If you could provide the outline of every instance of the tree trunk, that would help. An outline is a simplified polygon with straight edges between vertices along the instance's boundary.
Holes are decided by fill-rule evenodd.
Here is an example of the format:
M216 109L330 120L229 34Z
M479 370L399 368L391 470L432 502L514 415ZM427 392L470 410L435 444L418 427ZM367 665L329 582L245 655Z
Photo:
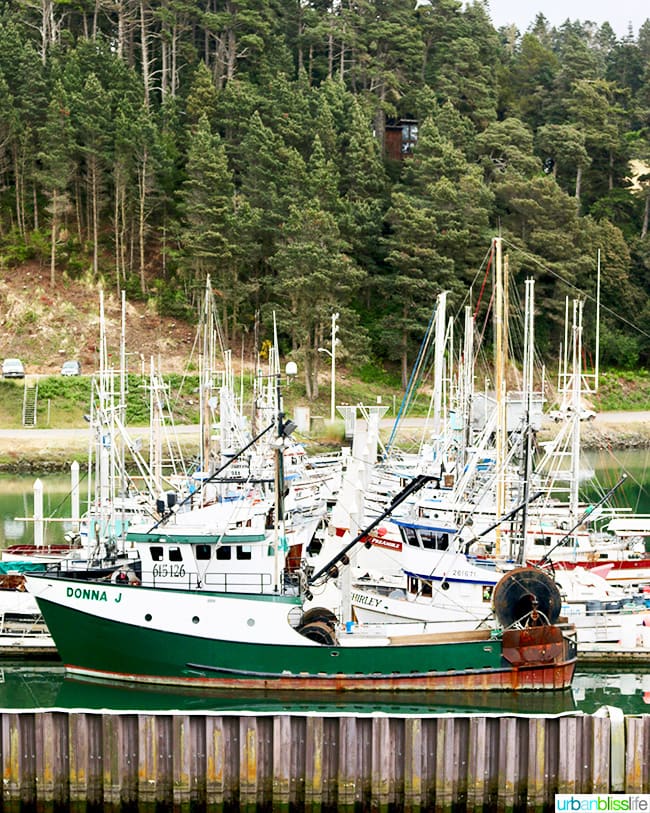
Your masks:
M120 59L123 58L124 51L125 31L125 19L124 0L120 0L117 5L118 24L117 51L117 55Z
M580 199L581 189L582 171L583 173L582 166L578 165L576 175L575 198L579 201Z
M226 57L226 81L229 81L233 79L235 75L236 65L236 56L237 42L234 30L231 28L227 31L226 38L227 36Z
M300 74L304 68L304 55L302 42L302 38L304 31L302 10L302 6L299 2L298 7L298 24L297 29L298 51L297 57L298 69L298 73Z
M25 217L22 190L24 189L24 183L18 143L14 142L12 150L13 155L15 186L15 199L17 224L19 232L23 237L25 234Z
M644 239L646 238L648 231L648 227L650 211L650 188L646 188L646 192L645 201L643 221L642 225L641 238Z
M119 180L116 178L114 194L114 257L115 265L116 287L117 295L119 298L121 287L120 252L121 251L120 240L119 205L120 187Z
M333 9L330 9L330 27L328 35L328 78L332 80L333 74L334 52L334 43L333 28L334 22L333 13Z
M139 181L139 267L141 291L143 295L146 294L145 261L145 212L147 177L147 164L148 152L146 146L144 149Z
M56 237L58 225L57 211L58 209L58 198L56 190L52 190L52 209L51 232L51 245L50 268L50 283L51 287L54 287L56 280Z
M160 81L161 97L163 101L164 101L168 93L169 75L169 55L168 57L169 46L166 35L167 35L166 24L163 24L163 29L161 32L160 43L161 65L161 83Z
M37 231L39 230L39 211L37 189L35 184L33 187L33 214L34 230Z
M172 37L171 60L171 94L173 98L175 98L178 85L177 68L177 55L179 35L178 25L174 23Z
M609 191L612 191L614 188L614 155L612 150L610 150L609 155L609 164L608 187Z
M148 49L148 35L145 16L144 0L140 0L140 17L141 39L141 56L142 72L145 100L145 105L148 111L150 104L150 77Z
M92 224L93 246L93 273L95 277L98 273L98 244L99 222L99 188L97 159L93 157L91 160L90 176L91 186L91 210Z

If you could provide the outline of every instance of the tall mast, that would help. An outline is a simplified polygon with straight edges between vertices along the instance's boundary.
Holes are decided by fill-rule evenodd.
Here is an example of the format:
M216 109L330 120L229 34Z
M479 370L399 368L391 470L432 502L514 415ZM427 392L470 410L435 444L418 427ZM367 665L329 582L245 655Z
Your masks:
M442 423L442 406L443 388L445 372L444 363L446 320L446 303L447 293L443 291L438 295L435 321L434 366L433 416L433 433L436 438L440 435Z
M534 279L526 279L525 284L525 312L524 335L523 386L523 451L521 473L522 486L521 501L523 503L521 513L521 531L522 537L519 552L520 562L525 555L528 506L530 495L530 482L532 453L531 444L532 427L531 426L532 398L534 387Z
M579 505L580 446L581 438L580 418L581 412L582 377L581 361L582 355L582 335L583 301L573 301L573 312L572 331L573 335L572 356L572 380L571 403L572 428L571 445L571 474L569 508L572 522L578 517Z
M506 281L503 264L501 238L494 238L494 244L496 257L495 268L495 382L495 393L497 416L495 439L496 471L496 516L502 516L505 512L505 474L506 440L507 431L506 424L506 397L505 374L506 347L505 336L504 292ZM495 555L501 555L501 531L497 527L496 536Z

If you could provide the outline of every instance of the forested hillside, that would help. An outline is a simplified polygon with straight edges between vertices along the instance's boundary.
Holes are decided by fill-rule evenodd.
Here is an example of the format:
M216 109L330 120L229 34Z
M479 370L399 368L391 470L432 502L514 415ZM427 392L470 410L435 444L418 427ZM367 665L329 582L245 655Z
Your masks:
M550 360L562 338L566 296L587 298L586 313L593 316L597 255L600 249L604 311L601 342L603 364L631 367L649 362L650 282L650 22L620 41L610 27L569 21L556 30L540 15L526 32L495 30L483 5L441 0L416 5L415 0L366 0L342 4L300 0L209 0L200 4L175 0L43 0L0 3L0 274L11 277L27 261L47 268L53 285L63 276L101 281L108 289L155 302L160 315L193 318L208 274L219 296L225 343L239 347L266 339L274 312L285 351L302 364L310 396L316 393L318 365L330 363L317 350L329 346L332 313L338 312L342 354L399 362L406 378L440 291L449 290L452 312L469 302L482 315L491 299L482 287L490 238L502 234L513 281L536 277L537 341Z

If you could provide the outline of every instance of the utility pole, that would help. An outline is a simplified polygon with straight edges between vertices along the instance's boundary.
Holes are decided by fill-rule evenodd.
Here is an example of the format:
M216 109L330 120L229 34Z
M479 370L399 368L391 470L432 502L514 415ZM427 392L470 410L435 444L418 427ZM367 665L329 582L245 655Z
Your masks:
M336 400L335 393L336 349L336 345L338 341L336 337L338 330L337 321L339 318L339 313L337 312L332 315L331 338L331 351L326 348L319 347L317 352L323 352L330 356L331 360L331 397L330 422L333 423L335 419L335 406Z

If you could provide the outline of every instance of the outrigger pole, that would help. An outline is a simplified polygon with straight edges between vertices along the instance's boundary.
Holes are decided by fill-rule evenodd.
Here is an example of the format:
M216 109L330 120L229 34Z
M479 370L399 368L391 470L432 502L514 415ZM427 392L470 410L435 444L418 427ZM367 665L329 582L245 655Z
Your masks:
M438 478L428 475L418 475L400 492L398 493L390 504L372 523L365 528L327 563L308 578L308 585L313 585L318 578L327 573L337 562L342 561L348 551L367 536L374 528L395 510L395 508L407 499L414 493L418 491L429 482Z
M268 432L272 429L278 427L278 422L275 420L270 424L241 449L228 459L224 465L223 465L207 478L201 482L197 490L198 492L207 484L212 481L231 464L259 440ZM165 515L149 529L147 533L151 533L167 519L167 515ZM177 504L177 509L193 498L196 492L194 492Z
M597 508L605 502L622 484L626 480L628 475L624 473L616 484L594 505L588 507L577 521L556 544L552 547L548 551L538 564L539 567L550 561L549 557L552 552L566 541L571 535L593 512Z

